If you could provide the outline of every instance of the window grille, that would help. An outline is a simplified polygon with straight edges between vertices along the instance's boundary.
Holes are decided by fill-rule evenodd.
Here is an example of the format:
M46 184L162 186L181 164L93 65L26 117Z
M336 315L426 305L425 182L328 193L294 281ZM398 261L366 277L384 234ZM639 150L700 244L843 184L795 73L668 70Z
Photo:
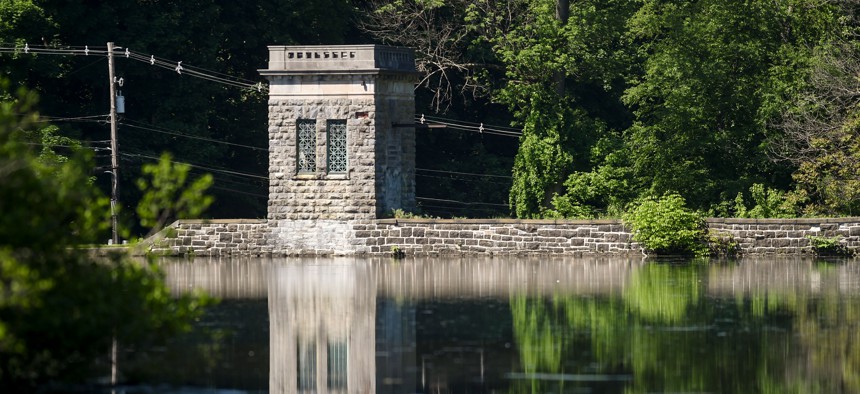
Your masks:
M347 126L345 120L329 120L327 123L327 133L328 137L327 146L328 168L328 173L346 173L348 168L347 153Z
M328 371L327 384L329 390L346 392L347 386L348 372L347 345L345 341L328 342L328 358L327 367Z
M316 120L299 120L297 123L297 172L300 174L311 174L316 172Z
M313 341L305 341L299 338L297 349L297 388L299 392L312 392L316 390L316 343Z

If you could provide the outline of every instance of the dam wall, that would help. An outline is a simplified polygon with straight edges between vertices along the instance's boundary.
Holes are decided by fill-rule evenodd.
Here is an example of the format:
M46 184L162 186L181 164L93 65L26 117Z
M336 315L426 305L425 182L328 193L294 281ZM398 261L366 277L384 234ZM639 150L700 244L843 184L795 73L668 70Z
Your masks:
M146 241L146 252L159 254L212 256L229 255L274 256L381 256L395 253L417 256L460 255L544 255L577 256L643 254L641 246L633 240L629 227L619 220L418 219L266 221L262 220L180 220L170 225L157 240ZM800 255L813 253L811 237L838 239L840 246L852 252L860 251L860 218L746 219L714 218L705 220L710 237L734 243L740 255Z

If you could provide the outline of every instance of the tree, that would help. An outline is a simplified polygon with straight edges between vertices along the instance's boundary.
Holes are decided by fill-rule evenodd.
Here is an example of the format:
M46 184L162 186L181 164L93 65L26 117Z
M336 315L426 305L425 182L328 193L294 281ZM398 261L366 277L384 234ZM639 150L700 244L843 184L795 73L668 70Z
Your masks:
M499 31L483 26L490 34L486 37L506 69L506 84L494 97L509 106L524 131L513 169L514 180L509 201L517 217L538 217L552 206L553 197L564 192L563 184L573 172L589 172L596 166L589 152L597 141L611 136L615 127L624 127L625 110L618 105L618 82L625 72L624 51L620 46L624 24L633 9L633 2L596 0L574 3L537 0L511 2L516 5L510 31ZM492 22L508 9L496 8L486 20Z
M775 137L770 153L774 159L796 166L793 178L799 191L810 196L813 203L807 210L813 213L819 212L830 215L856 215L860 209L860 140L857 136L860 123L860 84L856 76L860 73L860 52L851 27L856 28L856 22L842 27L838 40L831 45L819 48L814 59L814 66L798 95L794 105L785 110L777 124L782 133Z
M431 91L431 106L435 112L447 112L451 107L455 94L478 96L486 93L486 86L475 77L479 72L497 68L490 53L476 43L476 33L463 25L465 21L478 12L478 3L465 0L444 1L440 0L399 0L395 1L369 0L359 24L360 28L385 44L408 46L416 51L417 68L422 76L418 85Z
M791 169L773 163L767 156L769 137L774 131L768 124L791 99L791 89L801 83L808 67L809 48L825 40L834 17L832 7L809 1L680 1L646 0L630 21L630 39L638 45L644 60L642 73L631 78L623 100L635 113L635 122L627 132L626 142L635 176L647 185L648 192L656 195L678 191L693 207L706 209L722 201L727 201L756 182L787 188Z
M493 23L485 23L489 10L503 2L459 0L409 0L391 1L371 0L364 3L358 27L382 44L407 46L415 50L417 68L421 78L416 91L416 106L419 111L431 113L444 113L446 118L486 124L509 124L512 118L505 106L491 101L489 96L504 75L503 68L485 37L488 29L507 31L512 20L500 17ZM491 177L467 176L461 174L417 173L416 190L420 197L467 202L480 202L493 204L443 206L438 202L420 205L421 210L425 213L442 216L496 216L509 214L506 208L491 208L504 201L509 192L510 182L496 177L509 175L517 145L513 138L451 130L421 132L417 134L417 167L433 170L487 174Z
M625 223L631 227L634 240L640 244L644 250L658 254L687 254L700 256L707 255L708 249L705 240L704 220L700 214L688 208L683 197L677 194L669 194L659 198L646 197L634 205L624 217Z
M130 345L159 339L185 329L199 312L202 299L188 295L175 300L171 295L156 264L135 262L121 254L100 258L81 248L97 241L109 222L106 199L89 181L88 172L91 165L85 152L77 151L66 160L47 164L37 158L32 145L27 145L25 135L35 132L39 120L34 111L35 95L23 89L10 90L8 81L0 80L0 96L7 97L0 102L0 213L0 297L0 385L14 391L33 391L26 386L49 379L81 379L80 371L91 366L94 359L107 354L113 338L124 344Z
M212 183L212 176L208 174L191 181L188 177L190 167L186 164L173 162L170 153L164 153L157 164L145 164L142 170L144 177L137 180L137 186L144 193L137 208L138 216L141 220L141 225L151 230L149 236L160 230L167 224L176 219L198 218L214 201L213 197L205 194Z

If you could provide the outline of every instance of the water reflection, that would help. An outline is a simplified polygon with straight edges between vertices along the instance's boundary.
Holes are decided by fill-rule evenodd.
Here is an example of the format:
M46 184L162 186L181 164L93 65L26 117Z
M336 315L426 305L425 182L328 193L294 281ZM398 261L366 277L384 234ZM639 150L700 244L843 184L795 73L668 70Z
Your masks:
M738 262L667 264L631 259L429 259L401 261L344 258L334 259L165 261L170 287L177 293L200 287L225 300L203 326L225 325L234 320L264 323L264 319L225 313L222 309L236 310L236 303L267 303L267 327L245 327L263 334L254 337L266 344L248 345L268 352L268 363L258 362L254 367L269 378L266 383L187 375L182 383L205 387L266 390L279 393L532 392L620 392L762 392L860 392L860 269L854 261L833 264L791 259L749 259ZM214 357L222 362L235 363L231 356Z
M272 392L301 392L348 393L348 388L355 392L374 392L374 333L376 294L368 262L356 262L352 264L272 265L267 267L271 350L269 387Z

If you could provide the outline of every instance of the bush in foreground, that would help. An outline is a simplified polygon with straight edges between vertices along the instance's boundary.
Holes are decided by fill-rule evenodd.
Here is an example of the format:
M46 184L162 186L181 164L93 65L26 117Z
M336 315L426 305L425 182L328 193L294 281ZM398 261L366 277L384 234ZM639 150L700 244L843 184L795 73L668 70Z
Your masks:
M67 160L50 163L41 162L34 152L39 147L26 140L34 132L39 119L32 111L36 96L26 91L8 92L8 82L0 80L0 219L0 387L11 392L27 392L29 386L49 380L79 380L96 359L107 358L113 339L125 346L156 341L186 329L200 310L202 299L197 297L173 298L163 280L163 276L155 264L135 262L122 253L110 257L97 257L79 246L95 243L109 222L106 198L93 186L88 174L92 166L85 155L76 154Z
M684 198L677 194L669 194L659 198L647 197L634 204L623 217L624 222L631 227L634 240L642 245L647 252L657 254L708 255L708 248L705 242L704 220L700 214L687 208Z

